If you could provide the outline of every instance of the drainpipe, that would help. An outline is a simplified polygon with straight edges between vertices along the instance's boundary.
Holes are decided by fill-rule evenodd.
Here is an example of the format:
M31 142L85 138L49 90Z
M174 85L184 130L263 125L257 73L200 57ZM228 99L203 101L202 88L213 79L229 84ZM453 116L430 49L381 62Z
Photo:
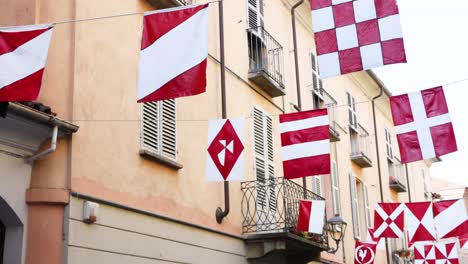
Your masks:
M374 131L376 150L378 175L379 179L380 195L380 199L382 203L384 202L383 189L380 158L379 149L378 138L377 127L376 116L375 101L383 95L383 84L379 82L377 76L372 72L368 71L372 78L378 82L378 85L380 89L380 91L378 95L372 98L372 111L373 115ZM388 241L387 237L385 240L386 242L386 249L387 263L391 263L389 252Z
M220 65L221 71L220 69L221 75L221 97L222 115L222 119L227 119L226 98L226 94L225 71L225 57L224 40L224 36L223 1L218 1L219 9L219 23L220 45ZM224 181L224 189L225 211L220 207L218 207L215 214L217 223L221 224L223 219L229 214L230 210L230 206L229 183L228 181Z
M42 152L39 153L28 158L26 162L31 163L37 159L49 154L55 151L56 150L58 133L58 126L55 126L53 129L50 147Z
M410 186L409 178L408 169L408 164L405 164L406 180L407 182L408 196L409 201L411 204L412 200Z
M294 49L295 71L296 77L297 99L297 103L296 110L298 111L302 111L301 91L300 84L299 68L298 61L297 35L296 28L295 9L299 7L304 1L305 0L301 0L296 3L296 4L292 6L291 11L292 21L292 25L293 41ZM305 176L302 180L303 182L304 193L303 195L305 200L307 197L307 184Z

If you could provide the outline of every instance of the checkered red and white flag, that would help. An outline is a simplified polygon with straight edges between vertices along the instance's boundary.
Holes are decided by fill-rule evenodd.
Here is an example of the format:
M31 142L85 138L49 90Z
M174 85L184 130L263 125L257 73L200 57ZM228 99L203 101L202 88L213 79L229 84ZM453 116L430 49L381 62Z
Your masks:
M398 141L402 162L407 163L415 161L433 158L456 151L457 147L454 132L449 114L444 92L442 87L438 87L417 92L390 97L390 101L393 119L393 122L396 128Z
M437 202L433 203L433 207L435 223L436 231L439 239L461 236L468 233L468 217L463 198L458 200L452 200Z
M207 156L206 169L206 177L208 181L238 181L243 179L245 165L244 160L244 145L245 123L245 119L222 119L220 120L211 120L209 123Z
M402 238L404 235L404 205L400 203L378 203L375 208L374 223L374 238Z
M325 221L325 200L300 200L298 222L297 231L302 232L307 232L317 234L322 234Z
M409 243L412 243L420 241L433 241L437 238L435 236L434 221L434 217L431 202L416 202L412 203L406 203L405 206L406 206L405 215L407 226L408 233Z
M459 264L458 254L458 250L455 242L441 242L432 244L418 242L414 244L414 264Z
M45 25L22 26L14 27L0 27L0 102L25 101L33 101L38 97L41 86L43 73L46 65L48 51L53 30L53 26L49 24Z
M321 78L325 78L374 68L389 64L401 63L406 62L406 58L401 28L398 8L395 0L311 0L312 15L320 74Z
M329 121L327 109L320 109L315 110L279 115L280 125L283 165L284 177L288 179L299 178L309 176L326 174L330 174L330 151L329 128Z
M178 97L195 95L205 92L206 86L206 71L208 51L208 4L159 10L145 13L143 24L143 32L140 56L138 87L138 102L147 102L164 100Z

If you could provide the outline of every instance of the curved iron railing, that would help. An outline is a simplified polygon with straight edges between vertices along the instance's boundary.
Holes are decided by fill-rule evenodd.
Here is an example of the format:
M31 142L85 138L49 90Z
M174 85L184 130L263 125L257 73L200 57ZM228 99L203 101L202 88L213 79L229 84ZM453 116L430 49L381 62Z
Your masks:
M264 182L254 181L241 182L241 189L243 194L241 203L241 207L243 219L243 234L256 233L285 232L293 233L322 244L328 245L328 236L324 225L324 231L322 235L308 234L301 233L296 231L299 208L299 202L304 196L304 188L300 185L290 180L285 179L282 177L268 179ZM308 190L306 192L306 199L320 200L324 200L324 198Z

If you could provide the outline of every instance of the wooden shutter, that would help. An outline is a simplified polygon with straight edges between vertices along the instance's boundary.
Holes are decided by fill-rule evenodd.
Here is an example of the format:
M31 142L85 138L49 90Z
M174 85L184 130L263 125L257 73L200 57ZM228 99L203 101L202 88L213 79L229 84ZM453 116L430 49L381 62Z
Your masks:
M274 165L274 156L273 133L273 119L261 110L254 108L253 112L254 118L254 145L255 167L255 172L257 183L257 197L259 206L264 209L268 205L271 211L275 211L277 206L277 200L275 192Z
M339 180L338 175L336 162L333 160L331 162L331 173L332 189L333 211L334 215L340 215L340 209L341 211L340 204L340 199Z
M358 204L359 206L356 185L356 180L355 176L351 173L349 175L350 186L351 196L352 216L352 217L354 236L355 239L360 239L360 228L359 209Z
M364 192L362 193L364 193L365 217L366 227L368 228L372 228L371 215L371 208L369 202L369 198L368 189L367 185L363 184Z
M247 6L248 4L248 22L249 28L253 28L262 27L264 26L264 5L263 0L246 0L248 1Z
M142 147L158 155L161 155L168 158L176 160L177 156L176 143L176 103L174 99L156 102L144 103L142 107L143 124L142 125Z

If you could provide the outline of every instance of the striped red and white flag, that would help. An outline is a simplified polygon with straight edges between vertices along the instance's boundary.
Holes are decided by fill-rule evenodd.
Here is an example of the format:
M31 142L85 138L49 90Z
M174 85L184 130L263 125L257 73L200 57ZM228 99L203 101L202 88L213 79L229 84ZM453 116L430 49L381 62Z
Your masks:
M307 232L317 234L322 234L325 221L325 200L300 200L299 213L298 220L297 231L302 232Z
M327 109L314 110L287 114L280 115L280 126L283 167L284 177L288 179L300 178L310 176L326 174L330 174L330 150L329 127L329 121Z
M439 239L449 238L463 235L468 233L468 215L466 210L465 205L464 199L460 199L456 200L450 200L437 202L433 203L434 220L437 234Z
M52 34L53 27L50 23L46 25L18 26L19 27L6 27L0 28L0 102L25 101L33 101L38 97L41 86L43 73L46 65L48 51Z
M199 94L205 92L206 86L206 71L208 51L208 4L159 10L145 13L140 58L138 86L138 102L149 102Z

